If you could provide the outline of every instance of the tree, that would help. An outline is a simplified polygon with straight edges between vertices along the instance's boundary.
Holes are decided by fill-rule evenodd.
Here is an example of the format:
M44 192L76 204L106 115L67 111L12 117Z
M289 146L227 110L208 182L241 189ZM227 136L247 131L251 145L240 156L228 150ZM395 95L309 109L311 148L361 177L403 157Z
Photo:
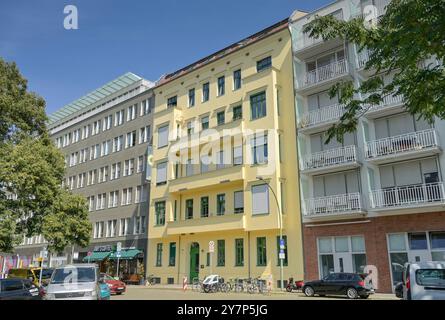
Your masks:
M339 123L329 129L327 141L335 137L341 142L345 133L355 131L359 119L371 105L379 104L388 95L403 95L406 110L410 113L431 123L435 117L445 119L445 73L443 64L445 53L445 0L393 0L386 8L386 12L374 25L366 22L366 17L359 17L346 21L341 21L330 15L316 18L304 28L303 32L307 33L312 37L320 37L324 40L340 38L349 43L355 43L360 51L368 49L371 57L364 68L373 74L356 89L351 81L342 81L333 86L329 92L331 98L338 95L340 103L345 105L346 112L341 118ZM393 75L392 81L385 84L380 76L384 74ZM360 93L367 98L361 99L356 97Z
M82 246L88 245L91 229L91 224L88 219L88 211L85 199L70 193L61 186L65 168L63 155L54 145L49 136L46 126L45 103L43 99L35 94L27 91L27 82L20 73L15 63L9 63L0 58L0 251L9 252L27 236L42 235L49 243L49 249L55 252L62 252L66 246L74 244Z

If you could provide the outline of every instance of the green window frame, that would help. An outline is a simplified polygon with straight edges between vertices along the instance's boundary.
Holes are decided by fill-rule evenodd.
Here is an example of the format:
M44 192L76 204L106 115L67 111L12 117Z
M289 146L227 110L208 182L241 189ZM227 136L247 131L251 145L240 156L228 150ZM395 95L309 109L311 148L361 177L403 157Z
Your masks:
M201 197L201 216L202 218L210 216L209 215L209 197L207 196L203 197Z
M160 202L155 202L155 224L156 226L160 226L165 225L165 210L166 202L164 201L158 201Z
M273 57L269 56L257 61L257 72L260 72L268 69L272 67L272 58Z
M234 106L233 109L233 121L239 120L242 119L242 106L240 105L236 106Z
M250 97L251 115L251 120L255 120L266 116L267 114L266 97L266 93L267 92L263 91Z
M176 262L176 242L171 242L169 245L169 266L175 266Z
M217 265L218 267L222 267L225 266L225 240L217 240Z
M162 257L163 245L162 243L158 243L157 245L156 254L156 267L161 267L162 265Z
M285 235L283 235L283 237L285 248L284 247L285 258L283 261L283 266L288 266L288 258L287 241L287 236ZM277 266L281 265L280 264L279 254L280 250L280 236L277 236Z
M217 125L219 126L225 124L225 111L221 111L217 113Z
M225 214L225 194L218 194L217 197L217 215L220 216Z
M266 266L267 264L267 254L266 237L258 237L256 238L257 246L257 266Z
M187 199L185 209L186 209L185 216L186 220L191 219L193 219L193 199Z
M238 239L235 239L235 266L240 267L240 266L244 266L244 239L242 238Z

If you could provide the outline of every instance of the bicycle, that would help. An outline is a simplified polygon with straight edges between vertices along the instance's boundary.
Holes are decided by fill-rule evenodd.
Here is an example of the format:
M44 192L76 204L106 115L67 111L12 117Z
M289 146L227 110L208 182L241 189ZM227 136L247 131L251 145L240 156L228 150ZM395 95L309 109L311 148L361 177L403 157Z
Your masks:
M156 284L156 279L153 274L150 274L147 278L145 282L145 286L152 286Z
M198 278L194 278L192 281L192 291L197 291L202 292L203 290L203 280L202 280Z

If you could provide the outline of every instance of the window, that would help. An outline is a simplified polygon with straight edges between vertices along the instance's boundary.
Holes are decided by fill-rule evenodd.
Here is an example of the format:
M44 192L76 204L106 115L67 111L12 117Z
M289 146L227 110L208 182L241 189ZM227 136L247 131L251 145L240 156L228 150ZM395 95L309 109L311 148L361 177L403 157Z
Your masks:
M152 98L145 100L141 102L140 116L143 116L149 114L151 112L152 104Z
M164 147L168 145L168 130L169 126L167 125L163 126L158 128L158 148Z
M192 160L190 159L188 159L186 163L186 176L190 176L193 175L194 172L193 167Z
M258 61L257 62L257 72L260 72L270 68L272 65L272 61L271 56L266 57Z
M137 110L137 104L128 107L127 112L127 122L134 120L136 118Z
M201 217L208 217L209 215L209 197L205 196L207 197L201 197Z
M240 69L233 71L233 86L234 90L237 90L241 88L241 69Z
M195 106L195 89L193 88L191 89L189 89L188 94L188 106L191 107Z
M138 157L137 168L137 173L140 173L144 171L145 167L145 163L144 156L140 156Z
M162 265L162 245L163 245L162 243L158 243L157 245L156 256L156 265L157 267L161 267Z
M243 213L244 211L244 196L243 191L237 191L235 192L234 193L234 213Z
M116 230L117 220L109 220L107 223L106 237L115 237L116 235Z
M133 188L131 187L129 188L124 188L122 193L121 204L122 205L128 205L132 203L132 198Z
M251 144L252 156L253 164L267 164L268 160L268 144L267 135L257 135L253 138L251 138Z
M261 214L268 214L269 212L269 190L267 184L263 184L259 185L256 185L251 187L252 195L252 215Z
M103 120L103 131L110 130L112 126L112 115L110 115L106 117Z
M103 183L107 181L108 175L108 166L104 166L106 167L101 167L99 170L99 177L98 181L99 183Z
M118 206L119 191L112 191L111 193L110 191L108 202L108 208L114 208Z
M119 235L121 236L125 236L129 234L129 232L130 218L121 218L120 221L120 228Z
M121 164L120 162L111 165L111 175L110 180L112 180L119 179L120 177L121 168Z
M217 266L220 267L225 266L225 240L218 240L217 243Z
M128 159L130 160L125 160L124 165L124 176L129 176L133 174L134 172L134 159Z
M119 110L121 111L116 112L115 117L114 126L119 126L123 124L124 120L124 110Z
M223 125L225 122L225 111L221 111L217 113L217 125Z
M155 202L155 225L157 226L164 225L165 223L165 208L166 204L165 201Z
M89 212L95 211L94 210L94 205L95 197L93 196L91 196L87 198L88 204L88 208Z
M204 83L202 89L203 90L202 95L202 102L205 102L209 100L210 91L209 90L209 83L207 82L208 83Z
M266 248L266 237L258 237L256 238L257 246L257 266L266 266L267 262L267 258L266 253L267 255Z
M187 135L189 136L193 134L194 132L194 122L192 121L188 121L187 124Z
M251 120L253 120L261 118L266 116L266 94L265 92L261 92L250 97L251 113Z
M283 249L285 256L285 257L283 260L283 266L287 266L288 264L288 258L287 241L287 236L285 235L283 235L284 245L284 249ZM280 264L279 254L281 249L280 246L280 238L281 237L277 236L277 265L281 265Z
M236 165L241 165L243 163L243 159L242 146L234 146L233 151L233 164Z
M126 138L126 148L134 147L136 144L136 131L131 131L133 132L127 133Z
M217 195L217 215L224 215L225 213L225 194L221 194Z
M242 119L242 106L241 105L233 107L233 121L239 120Z
M235 239L235 266L244 266L244 239L240 238L241 239Z
M210 129L209 128L209 116L206 116L201 118L201 122L202 130Z
M221 96L225 94L225 76L222 76L217 79L218 91L218 96Z
M169 246L169 266L175 266L176 262L176 244L175 242L171 242Z
M105 209L106 194L104 192L103 194L99 194L97 197L96 208L96 210L100 210Z
M176 107L177 105L177 96L174 96L167 99L167 107Z
M146 126L146 127L141 128L139 132L139 144L148 142L150 137L150 126Z
M193 219L193 199L187 199L186 202L186 209L185 218L188 219Z
M157 164L156 177L156 184L159 185L163 185L167 183L167 162L165 162Z
M216 167L217 169L221 169L225 168L224 153L224 151L220 151L216 154L218 155L217 161L217 165Z

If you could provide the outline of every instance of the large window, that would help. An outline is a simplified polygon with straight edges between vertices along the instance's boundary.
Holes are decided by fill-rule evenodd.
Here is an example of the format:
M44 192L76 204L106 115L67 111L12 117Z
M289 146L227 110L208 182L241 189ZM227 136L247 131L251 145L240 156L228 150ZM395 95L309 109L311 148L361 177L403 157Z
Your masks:
M218 240L217 243L217 265L218 267L225 266L225 240Z
M175 266L176 262L176 244L175 242L171 242L169 246L169 266Z
M158 164L157 163L156 178L156 185L163 185L167 183L167 162L163 162Z
M244 192L242 191L237 191L235 192L234 193L234 213L243 213L244 211Z
M218 194L217 197L217 215L224 215L225 213L225 194Z
M186 219L193 219L193 199L187 199L186 202L186 211L185 215Z
M241 239L235 239L235 266L244 266L244 239L240 238Z
M174 96L167 99L167 107L176 107L177 105L177 96Z
M233 121L239 120L242 119L242 106L241 105L233 107Z
M202 87L202 102L205 102L209 100L210 92L209 83L207 82L208 83L204 83Z
M159 226L160 225L164 225L165 223L165 209L166 204L165 201L155 202L155 225Z
M236 90L240 89L241 87L242 82L241 81L241 69L240 69L233 71L233 89Z
M253 164L267 164L268 162L268 142L267 135L263 134L265 135L257 135L251 139L250 144L251 142L252 160Z
M161 267L162 265L162 252L163 248L162 250L163 245L162 243L158 243L157 245L156 258L156 265L157 267Z
M191 107L195 106L195 89L193 88L191 89L189 89L188 96L188 106Z
M221 125L225 124L225 111L221 111L217 113L217 124L218 126Z
M209 128L209 116L206 116L201 118L201 122L202 130L210 129Z
M225 94L225 76L222 76L217 79L218 89L218 96L221 96Z
M262 184L260 185L256 185L252 186L251 190L252 196L252 215L263 214L268 214L269 212L269 190L267 184Z
M257 266L265 266L267 265L267 261L266 242L266 237L258 237L256 238L257 246Z
M167 125L163 126L158 128L158 148L164 147L168 145L168 134L169 126Z
M205 196L207 197L201 197L201 217L208 217L209 215L209 197Z
M250 97L251 113L251 120L253 120L267 116L266 115L266 94L265 92L261 92Z
M258 61L257 62L257 72L260 72L265 70L271 68L272 64L272 60L271 56L269 56L267 57L262 59Z

